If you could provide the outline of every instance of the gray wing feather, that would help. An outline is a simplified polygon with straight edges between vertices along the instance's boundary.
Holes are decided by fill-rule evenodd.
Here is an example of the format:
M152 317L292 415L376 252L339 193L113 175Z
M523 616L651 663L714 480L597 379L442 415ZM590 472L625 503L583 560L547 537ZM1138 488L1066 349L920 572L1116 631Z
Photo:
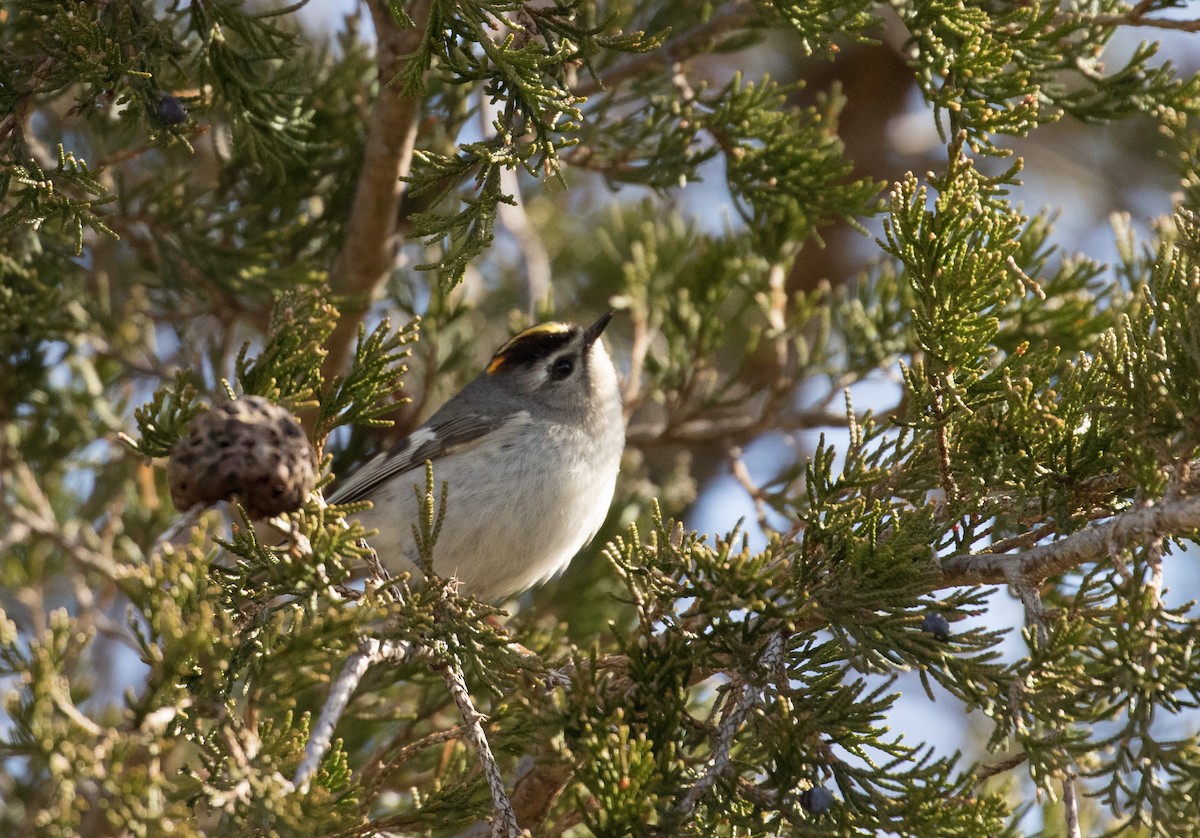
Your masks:
M393 477L422 466L426 460L432 460L436 467L437 459L478 443L502 424L496 417L474 414L448 417L442 420L435 414L430 421L358 469L330 497L330 503L347 503L366 499L377 486Z

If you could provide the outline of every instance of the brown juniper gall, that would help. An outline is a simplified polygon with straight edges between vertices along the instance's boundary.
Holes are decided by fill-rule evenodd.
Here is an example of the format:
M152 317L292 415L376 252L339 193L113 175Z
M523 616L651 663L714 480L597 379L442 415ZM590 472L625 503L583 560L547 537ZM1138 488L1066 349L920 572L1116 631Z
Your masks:
M167 472L172 499L180 510L224 500L238 500L252 518L267 518L298 508L314 485L316 478L316 456L298 421L285 409L258 396L247 396L216 406L199 415L192 421L187 435L178 441L171 452Z

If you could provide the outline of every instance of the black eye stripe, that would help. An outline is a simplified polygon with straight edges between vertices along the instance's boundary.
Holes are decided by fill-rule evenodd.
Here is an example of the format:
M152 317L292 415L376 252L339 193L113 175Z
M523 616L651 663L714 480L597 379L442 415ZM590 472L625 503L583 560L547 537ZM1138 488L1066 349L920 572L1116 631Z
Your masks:
M502 347L493 358L487 369L491 372L495 372L507 367L526 365L549 357L569 343L578 333L577 329L549 333L535 331L520 334Z

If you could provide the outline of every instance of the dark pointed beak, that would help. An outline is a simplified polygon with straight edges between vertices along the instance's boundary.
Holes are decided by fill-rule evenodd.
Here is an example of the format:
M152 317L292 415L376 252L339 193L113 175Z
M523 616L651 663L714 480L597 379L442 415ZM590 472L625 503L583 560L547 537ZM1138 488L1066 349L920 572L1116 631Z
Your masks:
M610 310L602 316L590 326L585 329L583 333L583 342L585 346L591 346L600 336L616 312Z

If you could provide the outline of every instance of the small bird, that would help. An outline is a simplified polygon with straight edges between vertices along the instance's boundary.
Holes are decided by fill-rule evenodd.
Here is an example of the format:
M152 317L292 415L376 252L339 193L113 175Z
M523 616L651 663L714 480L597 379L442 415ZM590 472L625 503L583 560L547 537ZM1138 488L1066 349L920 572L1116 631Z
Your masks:
M487 601L497 601L544 582L563 571L575 554L593 538L605 519L612 499L625 439L617 372L599 337L613 316L611 311L586 328L562 322L545 322L520 332L501 346L482 373L442 406L423 425L354 472L329 500L335 504L371 500L374 508L358 514L363 525L380 531L367 539L384 566L393 572L408 571L420 577L412 526L419 519L416 486L424 493L426 460L432 462L436 485L449 484L444 523L433 551L433 569L441 578L456 577L465 592Z

